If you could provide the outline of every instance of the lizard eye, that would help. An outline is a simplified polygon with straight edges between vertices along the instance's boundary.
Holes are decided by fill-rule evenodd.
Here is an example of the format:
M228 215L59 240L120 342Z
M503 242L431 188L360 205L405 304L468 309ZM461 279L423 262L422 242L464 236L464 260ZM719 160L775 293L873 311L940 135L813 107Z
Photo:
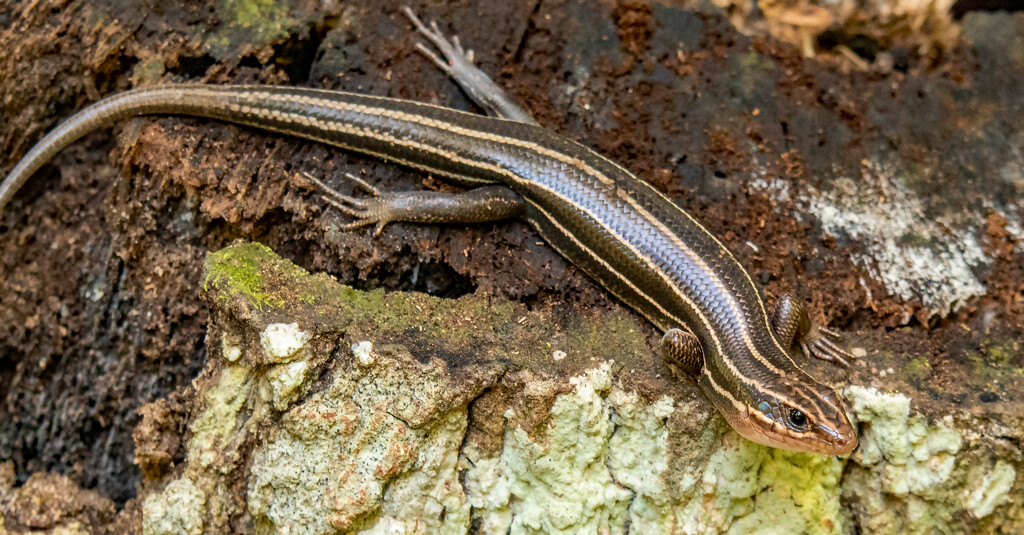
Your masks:
M787 415L788 422L797 430L805 430L808 426L808 420L806 415L801 411L797 409L790 409Z

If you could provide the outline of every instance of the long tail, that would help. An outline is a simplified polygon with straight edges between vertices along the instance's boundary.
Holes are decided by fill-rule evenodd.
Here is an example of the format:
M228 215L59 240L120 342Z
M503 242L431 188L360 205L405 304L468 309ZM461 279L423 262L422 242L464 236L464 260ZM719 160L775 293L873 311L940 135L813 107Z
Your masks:
M0 212L7 205L16 193L32 175L58 152L91 131L113 125L117 121L142 114L171 112L178 107L175 102L182 100L182 89L171 87L158 87L133 90L111 96L93 104L64 121L35 145L12 170L0 185Z
M512 136L538 145L563 147L579 152L583 147L537 126L487 117L412 101L309 88L262 86L174 85L131 90L105 98L70 117L39 141L0 184L0 211L35 172L58 152L87 133L135 116L159 114L210 118L312 140L380 158L475 184L499 182L505 173L485 180L483 167L494 168L497 160L513 160L524 157L513 145L494 141L490 138ZM453 154L459 155L458 162L452 159Z
M169 85L135 89L109 96L85 108L64 121L37 143L11 171L0 185L0 212L7 205L16 193L33 174L57 153L85 135L95 130L111 126L120 121L142 115L172 115L214 118L237 124L247 124L273 130L272 121L254 121L252 117L240 110L238 104L239 86L185 85ZM288 130L290 134L302 137L302 133ZM294 92L301 92L302 88L286 88ZM276 88L266 88L270 92Z

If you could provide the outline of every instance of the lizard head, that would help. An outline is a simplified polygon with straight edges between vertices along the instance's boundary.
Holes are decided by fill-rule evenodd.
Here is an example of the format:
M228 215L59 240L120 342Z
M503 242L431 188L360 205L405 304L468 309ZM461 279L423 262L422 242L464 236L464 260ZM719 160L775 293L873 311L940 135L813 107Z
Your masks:
M814 380L808 376L799 381L783 380L771 390L777 394L762 397L750 410L750 417L759 437L758 442L785 449L832 455L850 453L858 446L857 430L851 423L837 392L833 389Z
M762 392L754 393L749 400L729 400L731 407L718 407L729 423L741 436L760 444L783 449L831 455L851 453L858 445L857 429L852 425L837 392L805 375L798 378L782 378ZM723 400L718 396L709 396L717 404Z

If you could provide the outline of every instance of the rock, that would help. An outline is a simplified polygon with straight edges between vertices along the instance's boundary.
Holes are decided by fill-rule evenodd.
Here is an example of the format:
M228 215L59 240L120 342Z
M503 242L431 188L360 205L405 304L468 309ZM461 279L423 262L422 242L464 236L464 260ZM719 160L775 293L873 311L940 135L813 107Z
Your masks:
M929 533L936 530L1006 532L1024 528L1024 494L1018 492L1024 417L963 408L936 419L913 410L910 397L854 384L843 392L861 429L861 447L848 458L781 451L754 444L736 435L688 385L640 381L617 360L620 347L646 347L643 331L619 333L624 345L592 346L587 354L576 354L578 369L565 373L535 368L531 363L550 363L545 342L554 336L553 318L534 318L530 329L516 328L527 311L519 305L491 304L473 295L454 301L407 293L357 292L321 275L309 275L262 246L243 243L208 256L204 292L213 310L208 340L211 357L196 387L187 462L143 499L143 525L147 533L226 533L233 530L313 534L351 532L465 533L473 525L486 532L741 533L847 533L855 528L877 533ZM288 348L305 359L282 365L267 360L264 333L281 325L302 343ZM301 362L307 364L287 403L275 394L276 370ZM610 317L590 318L597 330L614 328ZM453 326L448 321L470 319L474 327ZM234 361L222 357L237 350L242 355ZM650 348L650 366L661 366ZM461 355L456 347L478 348Z

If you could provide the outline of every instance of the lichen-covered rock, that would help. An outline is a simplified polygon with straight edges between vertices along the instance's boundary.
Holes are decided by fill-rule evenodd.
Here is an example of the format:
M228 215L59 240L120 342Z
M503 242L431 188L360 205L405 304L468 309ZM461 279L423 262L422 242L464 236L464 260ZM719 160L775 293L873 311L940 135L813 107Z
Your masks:
M383 350L377 365L337 369L328 387L288 411L255 449L249 475L247 500L259 532L326 533L358 527L386 532L464 532L469 526L469 510L458 479L458 452L466 426L466 405L484 383L476 382L465 374L482 374L494 381L497 369L470 368L448 379L446 367L438 360L422 365L402 349ZM449 401L444 397L452 382L480 387L466 389L454 409L444 410ZM415 401L413 418L401 418L410 406L405 401Z
M921 415L911 415L910 399L901 394L885 394L874 389L855 386L847 390L863 430L860 449L853 455L843 490L861 527L873 533L927 533L964 531L954 527L981 523L991 529L996 526L1009 533L1024 529L1021 498L1012 499L1009 495L1021 466L1019 449L1010 456L1011 462L1002 457L1016 449L1000 440L1000 432L991 423L952 415L931 423ZM1014 502L1009 518L987 519L997 506Z
M1024 419L1003 413L963 410L937 418L915 410L911 394L881 391L870 383L881 375L855 371L844 393L861 429L861 447L850 457L831 457L771 449L747 441L731 431L689 384L659 378L638 360L657 362L652 349L645 358L620 349L646 347L642 330L625 328L616 312L579 322L532 317L518 305L488 303L474 295L453 301L406 293L355 292L322 275L308 275L260 245L233 245L208 257L206 293L214 311L208 340L211 356L196 388L185 462L143 499L142 524L145 533L464 533L475 530L484 533L853 533L1013 532L1024 528L1020 444ZM618 330L622 344L585 345L588 357L572 341L553 351L549 340L582 340L585 333ZM469 322L479 327L466 332L455 325ZM901 376L891 375L888 384L900 385ZM556 350L579 358L554 357Z
M609 467L610 443L615 427L611 417L611 405L604 399L611 387L610 366L606 363L570 380L571 391L556 397L549 410L548 423L543 430L533 436L521 427L511 426L504 432L504 444L499 457L492 459L467 457L467 461L475 465L483 460L485 469L467 472L466 481L478 494L473 502L486 503L491 507L476 509L476 513L492 532L541 533L622 531L628 519L627 510L632 493L615 480ZM506 418L514 419L516 410L531 410L513 405L506 412ZM497 494L504 498L497 501Z
M404 346L361 339L360 331L384 340L415 325L421 334L429 316L440 322L446 313L465 314L466 309L426 297L358 293L334 283L326 276L308 276L261 245L238 245L209 256L205 288L216 310L209 334L213 356L198 380L185 463L179 476L143 501L143 531L147 533L225 533L239 530L260 532L329 533L357 530L389 532L465 532L470 526L470 510L459 480L460 447L466 430L469 403L487 387L496 383L507 366L491 358L452 367L440 359L417 360ZM379 309L398 308L384 325ZM443 336L437 343L459 343L458 337ZM508 313L498 306L491 316ZM343 344L346 335L359 340ZM414 301L431 300L423 307Z
M206 497L202 490L198 488L193 481L187 478L179 478L167 484L162 492L152 494L145 499L143 506L143 533L153 535L201 535L203 531L206 514Z

